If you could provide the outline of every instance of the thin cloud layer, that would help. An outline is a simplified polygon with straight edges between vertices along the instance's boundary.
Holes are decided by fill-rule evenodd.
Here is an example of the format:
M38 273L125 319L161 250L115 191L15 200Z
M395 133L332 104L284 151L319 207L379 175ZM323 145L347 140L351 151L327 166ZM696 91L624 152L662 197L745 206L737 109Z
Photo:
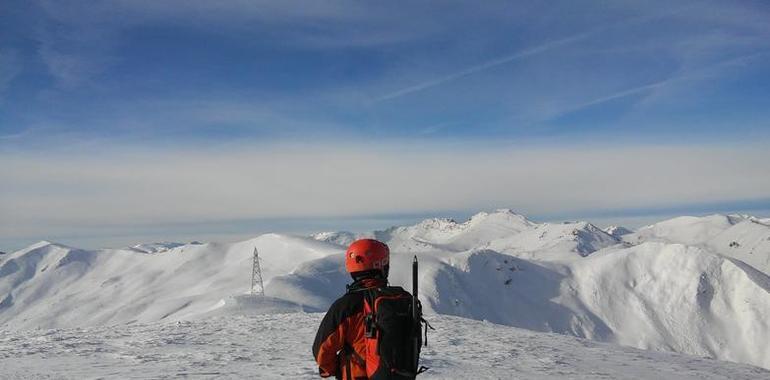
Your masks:
M602 148L479 149L467 151L436 147L429 149L407 146L352 150L343 146L287 146L255 151L247 148L201 151L123 151L119 153L93 152L89 154L39 155L4 154L0 175L5 183L0 202L2 240L22 236L45 236L61 229L87 231L95 226L221 222L259 217L329 217L467 209L486 209L506 205L523 211L545 213L651 206L669 204L767 198L770 185L770 168L765 163L766 151L761 147L664 147Z

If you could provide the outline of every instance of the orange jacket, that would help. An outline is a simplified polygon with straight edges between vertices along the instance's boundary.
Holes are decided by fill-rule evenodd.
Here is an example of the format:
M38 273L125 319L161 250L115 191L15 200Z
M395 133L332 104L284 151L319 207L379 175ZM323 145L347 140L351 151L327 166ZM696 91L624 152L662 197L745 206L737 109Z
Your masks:
M363 380L368 379L364 359L366 350L365 345L364 302L365 292L357 291L351 291L344 295L334 302L321 322L313 346L313 354L318 365L321 377L328 377L333 375L340 379L347 380ZM351 285L351 289L366 289L385 285L385 280L367 279Z

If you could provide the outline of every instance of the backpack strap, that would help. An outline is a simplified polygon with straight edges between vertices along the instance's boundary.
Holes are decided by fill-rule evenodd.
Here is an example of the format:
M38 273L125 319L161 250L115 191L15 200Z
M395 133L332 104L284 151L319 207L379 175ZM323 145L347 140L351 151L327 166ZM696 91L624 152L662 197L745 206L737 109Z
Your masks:
M364 296L365 303L368 304L369 312L365 314L364 318L365 334L366 338L376 338L376 326L377 326L375 305L376 293L376 289L365 289Z
M361 366L365 368L366 366L364 358L358 354L352 346L346 342L345 342L342 348L341 353L345 361L346 367L346 379L353 380L352 373L352 362L354 361Z
M420 321L425 324L424 333L424 346L428 347L428 338L427 340L428 334L428 329L433 330L435 330L435 328L426 320L422 317L420 317Z
M343 355L345 356L346 364L346 380L353 380L352 373L352 363L350 357L350 355Z

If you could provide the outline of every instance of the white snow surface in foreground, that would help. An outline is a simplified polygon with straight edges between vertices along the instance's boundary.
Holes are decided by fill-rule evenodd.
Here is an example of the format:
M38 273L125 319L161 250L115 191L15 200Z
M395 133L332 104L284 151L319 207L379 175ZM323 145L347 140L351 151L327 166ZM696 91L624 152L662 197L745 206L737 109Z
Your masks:
M0 366L3 370L2 377L10 379L65 378L75 379L94 378L151 379L180 377L208 378L313 379L319 376L309 348L322 314L293 313L266 315L235 315L192 321L168 322L100 327L0 332ZM757 379L770 377L770 371L755 367L671 353L662 353L615 346L562 335L540 333L489 323L448 316L431 316L430 321L436 328L422 354L421 364L432 368L419 379Z
M343 266L344 243L363 235L384 240L392 247L390 283L410 289L412 256L420 257L420 296L427 314L442 319L452 315L547 333L553 332L644 349L675 352L750 364L770 368L770 276L770 228L764 220L738 215L676 218L616 237L587 222L535 223L509 210L479 213L463 224L449 219L429 219L418 224L359 234L323 233L308 237L268 234L238 243L144 244L132 248L86 251L44 241L6 256L0 264L0 324L8 336L40 333L26 330L83 328L87 331L102 331L95 326L133 324L144 327L120 326L115 329L153 329L149 322L171 327L167 322L204 323L239 315L246 309L264 314L322 312L341 295L350 279ZM268 298L256 303L243 295L249 292L253 247L259 249ZM517 361L512 351L500 347L499 357ZM489 377L512 377L491 371ZM309 347L311 338L305 338L303 347Z

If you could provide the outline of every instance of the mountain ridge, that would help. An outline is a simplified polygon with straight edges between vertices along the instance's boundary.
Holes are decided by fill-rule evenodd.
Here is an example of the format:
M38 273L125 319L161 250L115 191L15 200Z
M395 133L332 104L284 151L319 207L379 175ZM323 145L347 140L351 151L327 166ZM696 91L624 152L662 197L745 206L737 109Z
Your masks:
M770 353L761 343L770 338L770 328L760 316L770 313L770 280L760 258L765 258L770 229L757 218L745 216L718 216L673 218L618 238L588 222L535 223L509 210L478 213L464 222L438 218L363 234L342 233L316 234L308 237L270 233L235 243L167 243L138 245L146 249L129 248L88 251L44 241L13 253L0 266L0 320L7 329L66 327L197 319L207 316L231 313L242 309L249 289L253 248L259 249L267 294L274 300L259 307L270 313L281 310L324 311L351 280L343 265L344 242L363 236L378 236L392 246L390 284L409 287L412 256L420 258L421 299L428 315L442 314L489 321L544 332L553 332L648 349L674 351L770 367Z

